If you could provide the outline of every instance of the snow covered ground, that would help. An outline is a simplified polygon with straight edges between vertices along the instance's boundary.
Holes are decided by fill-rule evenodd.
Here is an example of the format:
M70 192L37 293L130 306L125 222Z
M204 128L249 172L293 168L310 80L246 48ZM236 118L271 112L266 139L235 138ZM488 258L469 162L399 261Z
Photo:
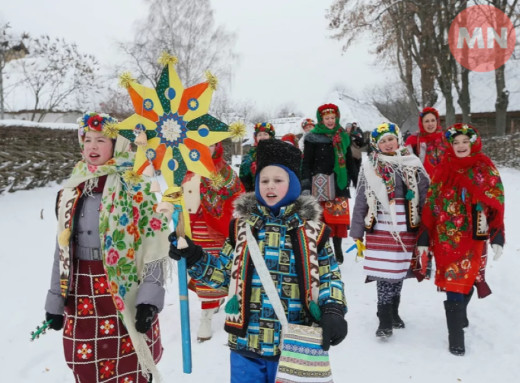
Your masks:
M361 263L355 263L351 252L341 268L346 287L348 310L349 335L343 343L331 349L331 361L335 382L407 382L438 383L463 382L474 383L495 381L503 383L517 382L520 375L519 291L520 249L519 223L515 219L520 216L520 204L515 200L520 193L520 171L501 168L506 192L506 231L507 241L502 258L497 262L490 261L486 275L494 294L483 300L472 299L468 311L470 326L466 331L466 355L460 358L448 353L447 331L443 306L444 294L437 293L433 281L406 280L403 290L401 308L402 317L406 323L406 329L394 331L394 336L387 341L380 341L373 335L377 327L375 284L364 284ZM0 229L3 246L0 257L3 272L0 281L1 312L0 319L0 365L4 382L26 382L53 383L70 382L74 379L63 359L61 334L51 331L31 344L29 334L44 318L43 306L50 276L55 234L54 199L59 185L0 196ZM229 353L223 328L223 312L218 313L213 321L214 337L210 341L200 344L192 342L193 374L183 374L176 279L168 288L166 307L160 315L165 351L159 366L164 382L229 382ZM196 297L191 294L192 339L195 339L200 311ZM351 240L345 240L344 249L351 245Z

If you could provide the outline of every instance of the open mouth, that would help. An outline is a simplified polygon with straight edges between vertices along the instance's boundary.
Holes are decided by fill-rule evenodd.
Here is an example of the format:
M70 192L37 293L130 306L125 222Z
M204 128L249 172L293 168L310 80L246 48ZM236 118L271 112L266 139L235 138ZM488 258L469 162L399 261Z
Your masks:
M277 198L277 195L273 193L268 193L266 196L266 198L270 199L274 199Z
M100 155L95 153L91 153L90 155L89 153L89 158L94 159L96 159L100 157Z

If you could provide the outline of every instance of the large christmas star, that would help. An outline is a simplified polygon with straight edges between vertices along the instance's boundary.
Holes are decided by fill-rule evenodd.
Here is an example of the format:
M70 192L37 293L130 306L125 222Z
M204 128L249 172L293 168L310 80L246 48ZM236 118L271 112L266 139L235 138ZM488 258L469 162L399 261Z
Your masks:
M213 92L216 88L217 80L208 70L206 74L207 81L185 89L174 67L178 59L164 52L159 61L164 67L157 85L155 89L138 84L128 73L121 75L120 82L128 91L136 113L118 124L119 133L134 142L138 144L134 169L140 175L151 162L155 170L161 171L170 191L178 190L188 170L208 178L215 176L215 170L209 149L210 146L229 137L236 138L243 134L243 127L232 124L231 128L226 124L208 114Z

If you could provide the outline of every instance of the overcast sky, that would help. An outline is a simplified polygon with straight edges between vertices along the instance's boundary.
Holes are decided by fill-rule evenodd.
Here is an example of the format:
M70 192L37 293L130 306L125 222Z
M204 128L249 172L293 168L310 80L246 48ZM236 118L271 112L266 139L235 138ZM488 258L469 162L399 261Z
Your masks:
M253 101L259 110L271 111L284 104L292 103L301 111L313 118L317 106L327 101L326 96L336 85L341 84L360 95L385 79L384 69L376 65L376 60L369 54L370 44L360 43L342 55L340 42L330 39L325 12L331 1L326 0L269 0L255 1L233 0L211 0L217 24L223 24L228 30L236 32L238 37L236 48L241 60L234 72L232 99ZM86 1L54 0L1 0L0 21L9 21L14 32L27 31L34 36L46 34L76 42L82 52L94 54L102 64L107 66L122 61L115 46L115 41L127 41L132 39L134 26L146 13L147 9L142 0L90 0Z

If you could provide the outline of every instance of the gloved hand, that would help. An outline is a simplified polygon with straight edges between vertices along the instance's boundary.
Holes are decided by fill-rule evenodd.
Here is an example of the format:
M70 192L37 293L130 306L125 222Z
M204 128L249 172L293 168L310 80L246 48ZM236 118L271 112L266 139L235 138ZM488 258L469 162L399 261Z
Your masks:
M153 319L158 312L158 308L156 306L148 304L140 304L136 306L136 310L137 308L135 320L136 318L135 326L136 330L141 333L146 333L151 328Z
M494 254L493 260L496 261L500 258L503 252L503 248L501 245L497 244L492 244L491 246L493 250Z
M47 312L46 315L46 321L52 320L48 327L54 330L58 331L62 329L64 324L64 315L56 314L52 314Z
M324 351L328 351L331 345L339 345L347 335L348 331L348 326L347 322L344 318L344 313L343 309L339 304L330 303L325 305L321 308L322 314L320 321L320 325L322 328L322 347Z
M202 259L203 251L200 246L194 244L189 237L185 237L188 247L183 249L179 249L176 247L177 241L177 237L175 232L172 232L168 237L170 244L169 257L177 261L178 261L182 258L186 258L187 267L192 267L201 257Z

